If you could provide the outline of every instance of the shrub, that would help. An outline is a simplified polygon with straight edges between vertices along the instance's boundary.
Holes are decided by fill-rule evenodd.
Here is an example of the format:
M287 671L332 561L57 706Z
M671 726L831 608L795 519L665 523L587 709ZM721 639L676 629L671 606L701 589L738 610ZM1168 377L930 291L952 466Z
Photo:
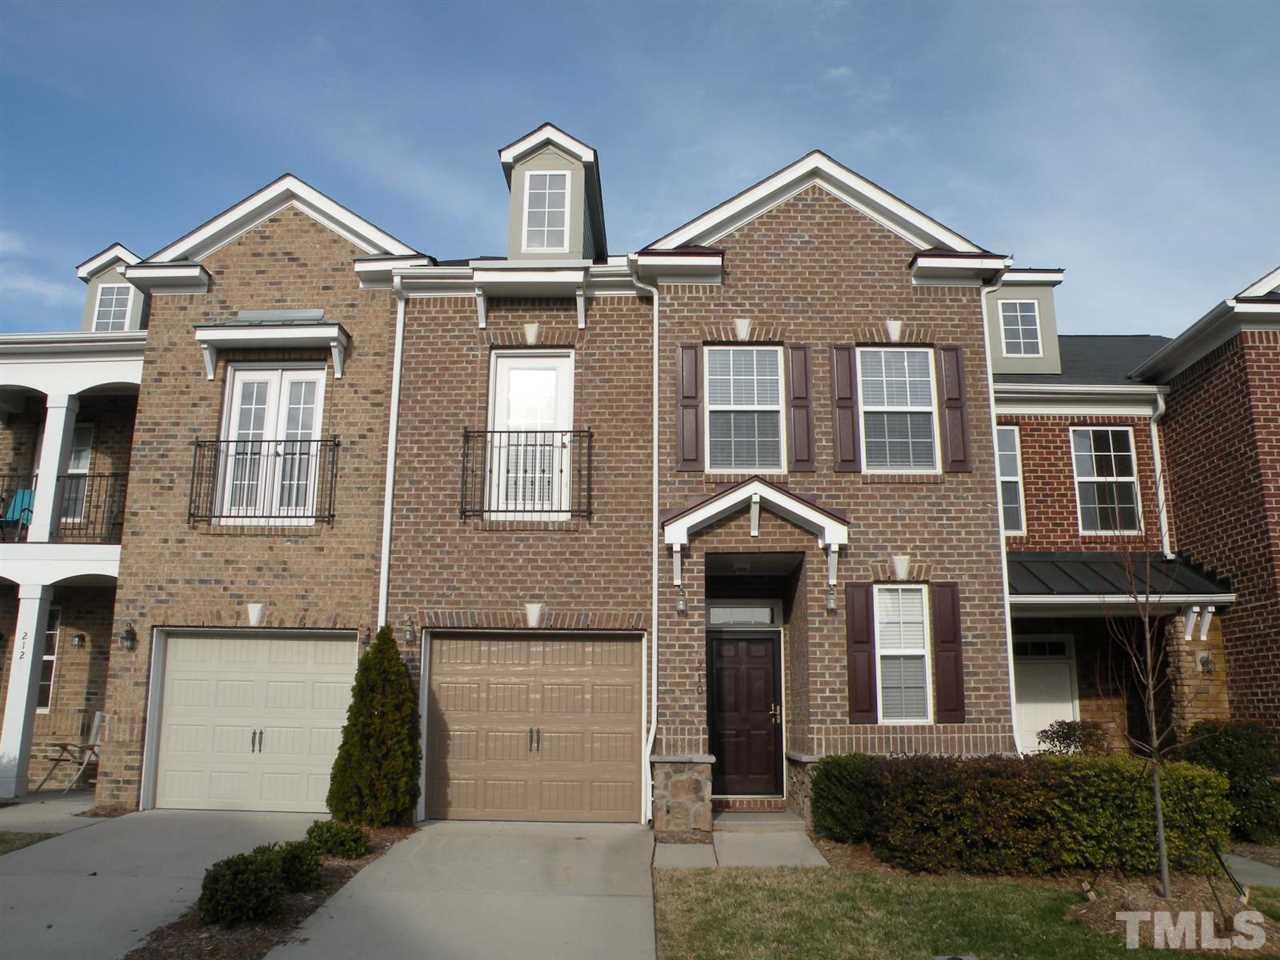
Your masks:
M1151 873L1157 868L1149 768L1141 761L1127 756L1042 755L1017 758L871 757L855 756L826 758L816 766L813 784L814 829L837 840L867 841L884 861L915 871L1044 874L1073 870L1115 870L1128 873ZM1200 873L1214 868L1210 842L1222 842L1231 812L1223 776L1186 763L1165 764L1162 780L1166 831L1171 865Z
M1059 720L1054 722L1047 728L1039 732L1038 737L1049 752L1062 755L1085 754L1101 754L1109 752L1109 744L1106 733L1102 725L1095 721L1071 721Z
M286 890L277 849L261 846L253 852L235 855L217 862L206 870L197 906L202 922L230 925L242 922L263 920L273 916L279 909Z
M419 793L420 762L420 723L416 690L389 627L383 626L358 665L349 708L326 802L335 819L374 826L411 825Z
M317 889L321 884L321 873L320 852L309 840L288 842L278 845L270 845L267 849L272 850L278 859L282 879L288 892L303 892Z
M354 824L331 820L317 820L307 829L306 840L318 853L345 859L357 859L364 856L368 851L367 836L362 828Z
M1235 837L1261 843L1270 843L1280 839L1280 785L1273 779L1280 767L1280 747L1264 725L1251 721L1202 721L1192 726L1188 740L1181 753L1184 759L1223 773L1229 781L1228 797L1236 810L1230 827Z

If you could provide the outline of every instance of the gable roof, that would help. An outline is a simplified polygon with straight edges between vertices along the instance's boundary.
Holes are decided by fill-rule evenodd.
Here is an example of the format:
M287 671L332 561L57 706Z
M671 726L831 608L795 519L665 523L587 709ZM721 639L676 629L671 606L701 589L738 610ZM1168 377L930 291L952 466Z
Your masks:
M118 262L122 262L129 266L138 263L141 258L119 242L114 242L76 266L76 276L86 283L99 273Z
M816 184L892 231L919 249L978 254L987 253L982 248L819 150L815 150L691 220L650 244L649 249L670 249L691 244L712 244L728 233L811 185Z
M754 476L713 493L664 517L662 523L665 544L680 547L688 543L690 534L728 515L751 506L753 501L815 534L823 548L837 548L848 543L848 517L758 476Z
M548 143L554 144L584 164L591 165L596 163L596 152L594 148L574 137L550 122L544 122L533 130L504 147L499 149L499 158L509 181L511 168L523 157L531 153Z
M286 173L148 257L148 263L168 263L178 261L198 261L272 215L289 206L293 206L352 243L368 255L406 255L418 252L292 174Z

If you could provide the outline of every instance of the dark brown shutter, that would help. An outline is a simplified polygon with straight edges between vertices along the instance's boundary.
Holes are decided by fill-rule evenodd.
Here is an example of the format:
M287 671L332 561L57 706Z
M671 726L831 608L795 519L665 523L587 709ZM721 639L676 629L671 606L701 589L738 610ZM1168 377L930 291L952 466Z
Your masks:
M962 723L966 720L958 585L954 583L937 583L931 585L932 631L935 684L936 723Z
M937 352L938 379L940 395L943 468L945 472L970 472L972 468L969 456L965 405L963 351L958 347L941 347Z
M703 465L701 374L701 346L680 346L679 353L677 424L678 444L677 471L702 471Z
M833 348L833 419L835 432L834 443L834 467L835 471L854 472L860 471L860 451L857 406L857 389L856 352L853 346L838 346Z
M873 586L869 583L855 583L846 585L846 627L849 698L849 721L854 724L876 723L878 706L876 663L875 659Z
M815 461L812 426L810 352L808 346L796 345L787 347L788 362L789 418L789 470L793 472L811 472L815 470Z

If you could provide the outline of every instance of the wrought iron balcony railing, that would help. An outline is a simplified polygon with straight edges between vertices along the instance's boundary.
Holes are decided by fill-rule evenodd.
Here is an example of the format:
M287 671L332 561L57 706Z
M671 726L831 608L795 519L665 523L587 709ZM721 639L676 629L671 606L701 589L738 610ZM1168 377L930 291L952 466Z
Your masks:
M227 525L303 525L316 522L332 522L335 515L335 492L340 441L335 438L315 440L199 440L194 442L189 514L190 523L205 521Z
M59 542L118 544L121 540L127 485L127 474L63 474L58 479L58 488L55 495L55 511L59 518L52 533L52 540Z
M0 476L0 541L15 542L25 540L27 529L31 522L34 503L34 482L32 474L9 474Z
M464 429L463 441L460 514L464 518L516 519L525 518L553 519L588 518L592 516L592 433L590 429L565 431L519 430L496 431Z

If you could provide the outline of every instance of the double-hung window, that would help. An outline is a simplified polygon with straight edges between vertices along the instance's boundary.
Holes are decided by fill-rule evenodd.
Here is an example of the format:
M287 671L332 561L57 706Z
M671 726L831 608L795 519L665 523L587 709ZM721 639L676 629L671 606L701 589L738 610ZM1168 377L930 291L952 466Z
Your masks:
M925 585L876 585L874 592L877 671L879 679L879 718L881 722L929 722L931 718L930 686L928 605Z
M1025 301L1000 301L1003 352L1006 357L1041 357L1042 353L1037 301L1032 300Z
M566 252L568 248L569 172L529 171L526 175L524 246L525 252Z
M1079 515L1080 531L1086 534L1133 534L1142 531L1132 431L1127 428L1071 428L1071 436Z
M997 431L997 460L1000 497L1004 531L1006 535L1020 535L1025 533L1024 499L1021 472L1019 428L1012 426L998 426Z
M50 710L60 628L60 609L56 607L49 607L45 631L44 645L37 696L37 710L41 712Z
M707 404L708 469L714 471L782 472L784 467L781 367L781 347L708 347L704 350L706 361Z
M98 287L98 297L95 310L93 330L99 332L122 331L126 329L128 313L131 299L132 286L125 284L104 284Z
M868 472L937 472L939 467L937 450L936 411L933 352L926 348L859 348L857 352L863 429L863 462Z

